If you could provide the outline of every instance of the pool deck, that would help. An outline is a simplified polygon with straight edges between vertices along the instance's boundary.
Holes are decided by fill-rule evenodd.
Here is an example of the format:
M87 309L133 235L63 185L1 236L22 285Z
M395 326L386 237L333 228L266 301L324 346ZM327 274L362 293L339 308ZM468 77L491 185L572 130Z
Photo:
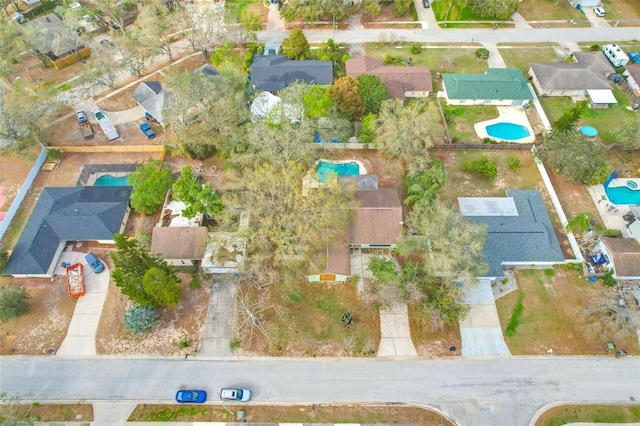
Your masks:
M482 139L488 138L502 142L513 143L535 143L535 134L529 122L523 107L519 106L498 106L499 117L495 119L479 122L473 125L478 136ZM506 122L521 125L527 128L529 132L529 136L515 140L510 140L502 139L487 135L486 127L489 125Z
M592 199L600 217L605 227L609 229L616 229L621 231L623 236L627 238L631 237L626 222L623 217L625 214L629 213L631 209L631 205L617 205L610 202L607 196L603 185L596 185L587 188L588 192ZM609 186L612 187L626 186L626 181L631 180L640 184L640 179L634 178L618 178L612 180Z

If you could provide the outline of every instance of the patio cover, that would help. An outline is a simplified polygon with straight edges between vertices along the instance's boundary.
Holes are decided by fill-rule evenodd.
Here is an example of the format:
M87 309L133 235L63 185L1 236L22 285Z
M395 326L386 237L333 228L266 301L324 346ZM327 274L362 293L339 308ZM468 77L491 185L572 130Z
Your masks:
M587 90L587 93L592 102L598 104L616 104L617 101L611 90Z

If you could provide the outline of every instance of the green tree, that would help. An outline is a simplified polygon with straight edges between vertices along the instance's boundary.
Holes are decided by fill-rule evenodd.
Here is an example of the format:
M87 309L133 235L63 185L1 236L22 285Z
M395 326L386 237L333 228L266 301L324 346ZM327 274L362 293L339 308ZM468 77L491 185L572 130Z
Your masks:
M481 176L487 177L493 179L497 177L498 171L497 165L494 161L489 159L486 155L482 155L482 156L474 160L468 160L464 162L463 167L463 171L468 172L472 171L476 173Z
M444 186L446 179L446 175L443 161L438 159L433 159L428 162L426 170L415 175L407 175L404 181L406 192L406 197L404 201L408 206L413 206L418 203L424 204L428 204L434 201L438 198L437 190Z
M395 17L399 17L405 14L410 8L413 3L411 0L394 0L394 15Z
M453 282L454 280L470 284L475 281L475 277L480 276L488 270L487 265L482 262L486 227L476 224L463 215L455 208L437 199L435 202L427 204L416 204L407 219L408 228L398 245L398 253L405 257L418 256L424 264L424 270L430 276L445 277Z
M520 0L468 0L466 6L483 18L508 19L517 9Z
M116 286L120 287L122 293L135 303L142 306L162 306L164 299L162 292L155 293L156 288L153 285L149 287L150 293L144 285L144 279L146 274L150 269L155 268L164 271L169 280L177 282L176 270L164 261L149 254L147 250L141 246L138 240L130 238L123 234L116 234L114 238L117 250L110 253L115 266L112 276Z
M173 198L177 200L185 202L186 208L182 211L182 215L187 218L193 218L199 213L205 214L211 216L218 214L224 207L217 193L213 190L209 184L200 184L195 174L190 166L186 166L182 168L181 177L177 179L173 185Z
M345 189L336 182L328 182L321 188L307 188L305 194L301 183L308 167L291 160L285 164L275 165L267 162L244 169L240 179L244 190L225 194L224 201L229 211L250 209L250 223L245 232L247 239L247 258L246 269L242 276L242 280L260 288L273 284L279 289L293 288L310 273L316 273L326 266L326 250L335 241L342 241L345 228L355 208L354 193L349 189Z
M334 77L342 77L345 73L345 56L343 53L344 47L330 39L325 42L322 42L315 52L316 58L320 60L332 61L333 66Z
M303 99L304 107L306 116L310 118L316 118L327 117L332 106L331 96L330 95L329 90L318 85L314 85L308 93L304 94Z
M588 106L588 101L580 101L572 108L564 113L559 119L554 122L552 127L554 131L566 132L572 130L577 122L579 121Z
M133 186L133 191L130 200L130 204L136 210L148 214L154 214L164 201L167 192L171 187L173 180L171 169L158 160L149 159L146 164L129 175L129 184Z
M375 140L376 125L377 115L373 114L366 114L363 118L361 124L360 132L358 136L359 141L363 143L369 144L374 142Z
M397 251L400 256L410 260L406 262L402 270L403 291L407 294L410 302L415 303L421 313L420 317L435 329L460 319L467 312L458 284L472 285L477 277L485 273L489 268L482 262L484 241L486 233L486 228L471 221L454 208L437 200L427 204L416 204L407 219L408 229L399 242Z
M250 130L248 134L246 154L237 160L245 164L259 164L267 162L278 167L285 167L291 162L296 162L304 166L309 167L317 157L316 150L313 144L315 127L309 119L297 125L286 121L278 125L271 125L265 122L256 123Z
M571 130L562 132L553 130L545 139L543 144L538 148L537 155L554 170L566 177L573 182L582 182L590 185L605 182L610 172L606 157L606 148L595 140L587 137L578 132Z
M365 112L365 107L363 99L359 91L359 84L357 79L349 76L344 76L335 81L330 90L331 100L335 103L336 109L339 113L344 115L353 121L358 120L362 117Z
M136 335L147 333L157 325L157 311L155 307L134 305L126 309L123 319L125 326L125 330Z
M591 213L581 213L569 220L565 226L565 230L576 233L577 232L582 233L589 229L592 225L591 224Z
M419 101L409 103L406 107L401 100L395 99L383 101L377 122L378 126L376 134L376 142L386 157L400 159L407 168L410 174L416 174L427 167L428 157L428 150L433 144L431 136L440 129L439 113L435 104Z
M363 100L365 108L365 115L370 113L379 114L381 103L388 98L387 89L386 85L378 76L366 74L362 74L357 77L359 88L359 93Z
M31 307L29 303L30 296L25 287L17 284L0 285L0 324L5 323L13 318L17 318L26 314L29 312Z
M1 244L0 245L0 273L4 269L8 260L9 256L9 254L5 247Z
M166 306L171 308L176 307L180 299L180 291L181 293L180 283L175 274L163 268L153 267L145 272L142 282L144 291L154 299L154 306Z
M0 424L8 426L33 426L37 420L31 413L32 404L27 404L21 403L19 394L9 395L3 392L4 393L0 393ZM26 411L24 408L26 405Z
M290 33L282 42L282 53L291 59L296 60L305 60L311 58L310 47L306 37L301 29L293 29Z
M381 256L370 256L367 267L371 273L372 278L366 287L364 298L365 302L371 302L377 308L386 308L397 302L405 302L407 301L399 271L395 263L392 259Z
M381 11L380 1L376 0L363 0L362 4L362 8L365 15L366 15L373 18L378 17Z

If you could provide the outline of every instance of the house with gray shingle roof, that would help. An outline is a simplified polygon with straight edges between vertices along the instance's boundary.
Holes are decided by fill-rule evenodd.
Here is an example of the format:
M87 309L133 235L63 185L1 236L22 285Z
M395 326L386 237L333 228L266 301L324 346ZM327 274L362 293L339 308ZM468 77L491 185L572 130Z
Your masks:
M531 81L541 96L556 96L587 97L587 90L612 90L607 77L614 72L613 68L602 52L573 52L573 57L576 62L538 63L532 63L528 73Z
M550 265L564 261L563 252L557 239L549 216L539 190L506 190L507 197L462 197L458 198L461 213L475 223L487 225L487 233L483 250L484 254L483 262L489 264L488 278L504 277L503 266L513 266Z
M7 262L2 274L18 277L51 277L59 257L67 242L86 241L96 241L102 243L114 243L114 234L123 232L130 211L129 203L132 187L128 186L77 186L75 187L52 187L44 188Z
M446 73L442 74L445 97L449 105L482 105L515 106L528 104L532 97L528 85L519 69L501 68L488 68L484 74L466 74Z
M360 56L346 61L346 75L356 78L362 74L374 75L380 78L386 85L389 98L395 98L403 100L407 97L428 97L433 88L431 73L427 67L419 66L399 66L385 65L379 60L365 56Z
M311 60L290 60L287 56L281 55L261 55L255 57L251 67L250 83L253 89L256 90L275 92L282 89L288 85L297 81L324 86L329 85L333 83L333 65L332 61Z
M172 95L172 93L164 89L159 81L148 81L140 83L140 84L133 93L132 96L141 107L160 123L164 121L163 111Z

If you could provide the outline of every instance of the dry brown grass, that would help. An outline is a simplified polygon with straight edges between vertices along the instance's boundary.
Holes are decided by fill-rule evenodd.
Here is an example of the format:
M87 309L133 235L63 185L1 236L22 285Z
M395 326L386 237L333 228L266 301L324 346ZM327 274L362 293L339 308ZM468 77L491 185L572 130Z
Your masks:
M432 426L440 425L444 426L453 425L448 419L434 412L425 409L407 406L385 405L335 405L315 404L317 405L269 406L249 405L251 406L233 405L234 412L245 411L245 420L250 423L356 423L371 424L375 423ZM129 421L161 420L184 421L211 421L232 422L237 420L227 410L215 406L189 407L178 407L174 405L154 405L146 404L146 406L138 406L130 416Z
M619 348L624 348L627 352L635 354L640 353L637 337L634 333L624 336L602 335L593 332L599 328L594 327L590 320L584 317L584 307L597 297L613 290L603 286L602 282L591 283L574 270L567 270L557 267L552 276L542 270L523 270L515 271L518 290L496 301L500 322L504 332L521 294L525 295L522 301L524 309L514 336L510 337L505 335L505 341L513 355L544 355L551 349L554 355L599 355L606 354L605 343L612 342Z

